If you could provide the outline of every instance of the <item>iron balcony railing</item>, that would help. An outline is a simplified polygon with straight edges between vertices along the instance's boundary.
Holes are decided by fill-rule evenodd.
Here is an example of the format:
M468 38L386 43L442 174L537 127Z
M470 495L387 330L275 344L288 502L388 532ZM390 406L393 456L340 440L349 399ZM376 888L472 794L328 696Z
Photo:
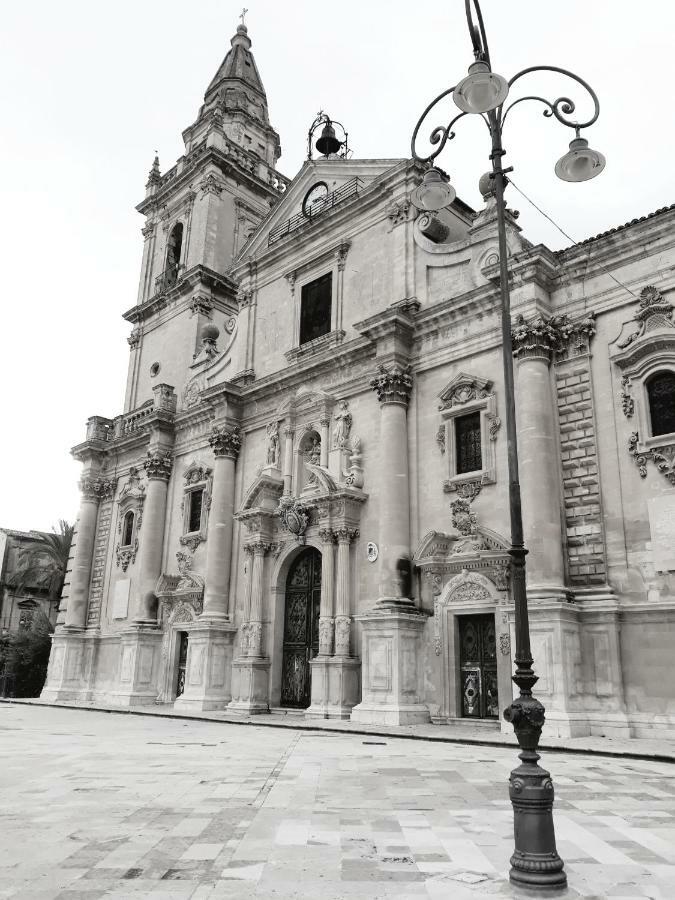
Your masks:
M270 231L268 238L268 247L283 237L315 221L326 212L346 200L359 194L363 187L363 181L358 177L354 177L324 198L313 203L306 213L302 212L295 215Z

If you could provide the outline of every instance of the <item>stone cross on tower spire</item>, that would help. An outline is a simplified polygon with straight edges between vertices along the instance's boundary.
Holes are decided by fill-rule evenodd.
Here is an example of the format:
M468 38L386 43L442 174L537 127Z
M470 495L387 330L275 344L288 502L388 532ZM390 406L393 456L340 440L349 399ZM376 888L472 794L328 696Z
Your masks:
M245 17L246 13L250 10L244 7L242 10L242 12L239 17L241 19L241 23L245 28Z

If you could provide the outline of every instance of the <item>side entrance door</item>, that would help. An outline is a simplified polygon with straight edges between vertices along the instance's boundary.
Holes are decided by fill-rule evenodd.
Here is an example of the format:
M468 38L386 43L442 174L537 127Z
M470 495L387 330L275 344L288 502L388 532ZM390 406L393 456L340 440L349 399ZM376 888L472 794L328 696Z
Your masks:
M188 645L188 632L179 632L179 650L178 655L176 697L179 697L183 694L185 686L186 668Z
M308 548L294 561L288 574L286 585L281 694L282 707L307 708L310 703L311 689L309 660L318 653L318 632L321 586L321 553L314 548Z
M474 718L499 718L499 705L497 689L497 664L494 614L482 614L480 615L463 615L458 617L460 645L460 673L462 716Z

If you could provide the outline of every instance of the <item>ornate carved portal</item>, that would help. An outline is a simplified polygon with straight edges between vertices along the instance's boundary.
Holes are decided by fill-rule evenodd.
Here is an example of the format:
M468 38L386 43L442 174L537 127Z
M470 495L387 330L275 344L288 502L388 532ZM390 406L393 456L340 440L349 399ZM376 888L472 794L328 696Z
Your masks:
M321 553L314 548L308 548L299 555L290 568L286 583L281 692L281 706L304 709L310 705L311 688L309 662L319 651L319 619L321 588Z
M477 718L499 718L499 710L497 679L497 663L495 629L495 618L493 614L463 615L458 617L460 652L460 680L462 717Z

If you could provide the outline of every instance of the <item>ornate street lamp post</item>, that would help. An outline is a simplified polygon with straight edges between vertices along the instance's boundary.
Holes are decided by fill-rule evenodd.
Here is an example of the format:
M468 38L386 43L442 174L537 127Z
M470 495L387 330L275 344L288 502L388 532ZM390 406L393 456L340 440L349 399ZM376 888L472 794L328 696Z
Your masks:
M511 772L509 793L513 805L515 849L511 859L510 879L515 884L540 890L564 889L567 881L563 862L557 853L552 812L554 791L550 774L539 765L538 744L545 718L543 705L531 694L538 677L534 674L530 640L525 569L525 557L518 462L504 194L509 168L503 168L502 132L509 109L525 100L532 100L545 104L544 115L576 130L568 152L556 163L555 172L563 180L577 182L595 177L606 166L603 155L591 149L579 131L595 123L599 113L598 97L585 81L568 70L552 66L536 66L523 69L508 81L492 71L488 46L479 0L465 0L466 14L474 55L467 77L435 98L426 108L415 128L412 139L412 155L418 162L428 163L434 161L454 136L453 125L466 115L480 115L487 124L491 138L491 159L497 215L499 248L502 338L505 391L511 539L511 581L515 609L516 669L513 679L521 694L504 712L505 719L512 723L521 751L521 764ZM584 123L570 119L576 108L572 99L561 97L552 102L536 95L523 96L504 107L512 85L526 75L539 71L554 72L570 77L588 91L594 106L593 115ZM413 194L413 203L423 211L438 210L452 202L456 194L444 172L432 167L426 172L422 183ZM448 125L435 127L430 134L430 142L438 148L424 158L416 152L416 142L421 126L433 108L450 93L461 111Z

